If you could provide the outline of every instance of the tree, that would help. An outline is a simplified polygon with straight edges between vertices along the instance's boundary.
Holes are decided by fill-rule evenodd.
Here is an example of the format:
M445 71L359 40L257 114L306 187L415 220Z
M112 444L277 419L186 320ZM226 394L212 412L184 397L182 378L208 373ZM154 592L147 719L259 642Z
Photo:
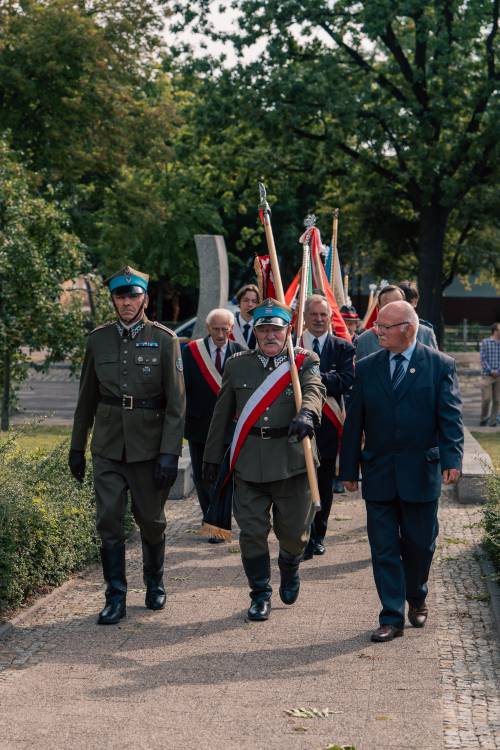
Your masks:
M122 170L167 159L166 137L173 114L170 103L163 99L153 101L148 97L147 85L155 73L153 57L159 44L159 33L163 20L162 2L143 0L107 0L103 3L93 0L27 0L21 3L0 0L0 132L11 131L11 147L22 156L23 163L38 176L38 190L47 197L66 200L73 228L92 253L99 235L94 215L102 208L105 191L112 189Z
M47 362L61 360L71 348L83 327L81 315L78 309L65 310L60 304L61 282L78 274L84 260L83 249L77 238L69 231L67 218L63 210L54 201L49 202L35 194L36 176L29 173L17 160L5 141L0 141L0 368L2 379L1 430L8 430L12 373L16 372L18 378L22 377L22 366L28 356L22 347L36 349L47 348Z
M253 62L240 61L230 74L243 118L247 112L281 148L298 143L322 145L325 162L316 164L326 190L354 203L354 214L375 239L400 258L410 250L417 262L422 314L441 328L441 293L456 268L473 265L465 253L487 236L498 235L498 223L484 211L500 207L492 191L497 179L500 124L498 97L497 48L499 1L472 0L462 3L451 0L412 0L355 2L318 0L269 0L264 5L257 0L236 0L229 4L240 13L236 33L223 35L210 28L210 1L182 0L176 5L202 33L231 40L239 53L265 41L265 51ZM486 243L482 244L482 259L493 262Z

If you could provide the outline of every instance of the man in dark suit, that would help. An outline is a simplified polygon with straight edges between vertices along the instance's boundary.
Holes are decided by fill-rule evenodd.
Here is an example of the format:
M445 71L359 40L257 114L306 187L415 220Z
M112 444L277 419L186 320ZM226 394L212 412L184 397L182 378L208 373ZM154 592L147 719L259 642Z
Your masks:
M353 360L355 351L353 346L347 341L328 332L331 313L327 300L321 294L314 294L307 298L304 308L304 321L306 327L302 336L301 343L305 348L315 352L320 358L320 373L323 384L326 388L327 400L323 408L321 424L316 431L317 446L320 456L320 464L317 471L321 508L316 514L311 525L311 536L304 553L304 560L311 559L314 554L321 555L325 553L324 539L326 535L328 520L332 504L334 488L338 492L345 492L341 481L335 479L336 460L338 448L338 430L342 420L342 397L350 388L354 378Z
M403 635L405 598L409 605L408 618L413 627L424 627L428 612L426 604L427 582L438 532L437 512L442 480L446 485L455 482L460 474L463 451L463 431L460 395L454 359L416 341L418 317L411 305L404 300L387 304L380 310L375 328L382 349L358 362L351 400L344 428L341 453L340 472L348 491L357 491L359 466L362 471L362 492L367 511L367 526L375 581L382 608L379 618L380 627L371 635L371 641L384 642ZM364 450L361 446L363 432L365 436Z
M203 339L192 341L182 351L186 392L186 414L184 434L189 443L193 477L203 515L207 512L210 497L202 480L202 460L210 424L221 382L223 369L228 358L243 348L238 343L229 340L234 322L233 312L225 309L214 309L208 315L206 321L208 335Z

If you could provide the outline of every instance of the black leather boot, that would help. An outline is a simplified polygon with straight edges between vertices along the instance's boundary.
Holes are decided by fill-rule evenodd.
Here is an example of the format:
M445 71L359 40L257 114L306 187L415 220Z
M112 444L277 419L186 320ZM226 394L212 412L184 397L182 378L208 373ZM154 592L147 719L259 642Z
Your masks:
M145 603L146 607L152 610L160 610L164 608L166 600L166 595L163 580L163 575L165 551L165 537L162 541L153 545L142 539L144 584L146 585L146 592Z
M126 600L127 584L125 572L125 545L121 544L108 548L101 548L101 558L104 578L107 584L105 596L106 596L106 605L99 614L97 623L101 625L110 625L117 624L126 614Z
M255 558L242 558L243 565L251 589L250 594L252 603L247 613L248 619L254 621L263 621L269 618L271 607L271 599L272 589L270 583L270 575L271 575L269 554Z
M283 603L290 605L294 603L298 598L300 586L300 579L298 571L300 562L304 557L301 555L292 555L284 550L280 549L278 560L278 564L281 575L281 584L279 590L280 597Z

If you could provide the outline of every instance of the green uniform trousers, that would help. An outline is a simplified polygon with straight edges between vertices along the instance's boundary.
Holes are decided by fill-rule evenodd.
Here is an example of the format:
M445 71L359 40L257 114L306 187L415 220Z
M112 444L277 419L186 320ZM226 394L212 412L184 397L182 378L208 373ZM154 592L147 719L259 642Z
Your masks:
M272 527L282 549L294 556L302 554L309 538L310 526L315 512L311 503L311 496L307 475L303 473L286 479L271 482L255 483L242 480L236 476L236 488L233 511L240 530L240 545L242 557L249 559L268 554L268 536L271 529L271 510L272 512Z
M125 542L124 524L127 507L127 491L130 490L132 513L140 530L142 539L152 546L162 541L166 525L164 506L170 489L157 489L153 477L155 459L147 461L128 463L116 461L93 453L93 471L96 500L96 527L103 547L111 547Z

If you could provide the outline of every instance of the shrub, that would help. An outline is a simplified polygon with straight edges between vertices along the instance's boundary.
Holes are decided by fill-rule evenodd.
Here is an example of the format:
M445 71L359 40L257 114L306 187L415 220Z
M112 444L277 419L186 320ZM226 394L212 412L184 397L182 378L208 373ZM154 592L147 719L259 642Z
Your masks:
M29 596L49 586L58 585L73 572L98 556L98 544L95 531L95 509L90 470L82 486L73 480L67 467L68 442L64 441L49 453L23 451L18 448L14 437L0 447L0 611L18 606Z
M488 499L483 508L484 545L490 556L494 566L497 579L500 583L500 473L497 471L488 478Z

